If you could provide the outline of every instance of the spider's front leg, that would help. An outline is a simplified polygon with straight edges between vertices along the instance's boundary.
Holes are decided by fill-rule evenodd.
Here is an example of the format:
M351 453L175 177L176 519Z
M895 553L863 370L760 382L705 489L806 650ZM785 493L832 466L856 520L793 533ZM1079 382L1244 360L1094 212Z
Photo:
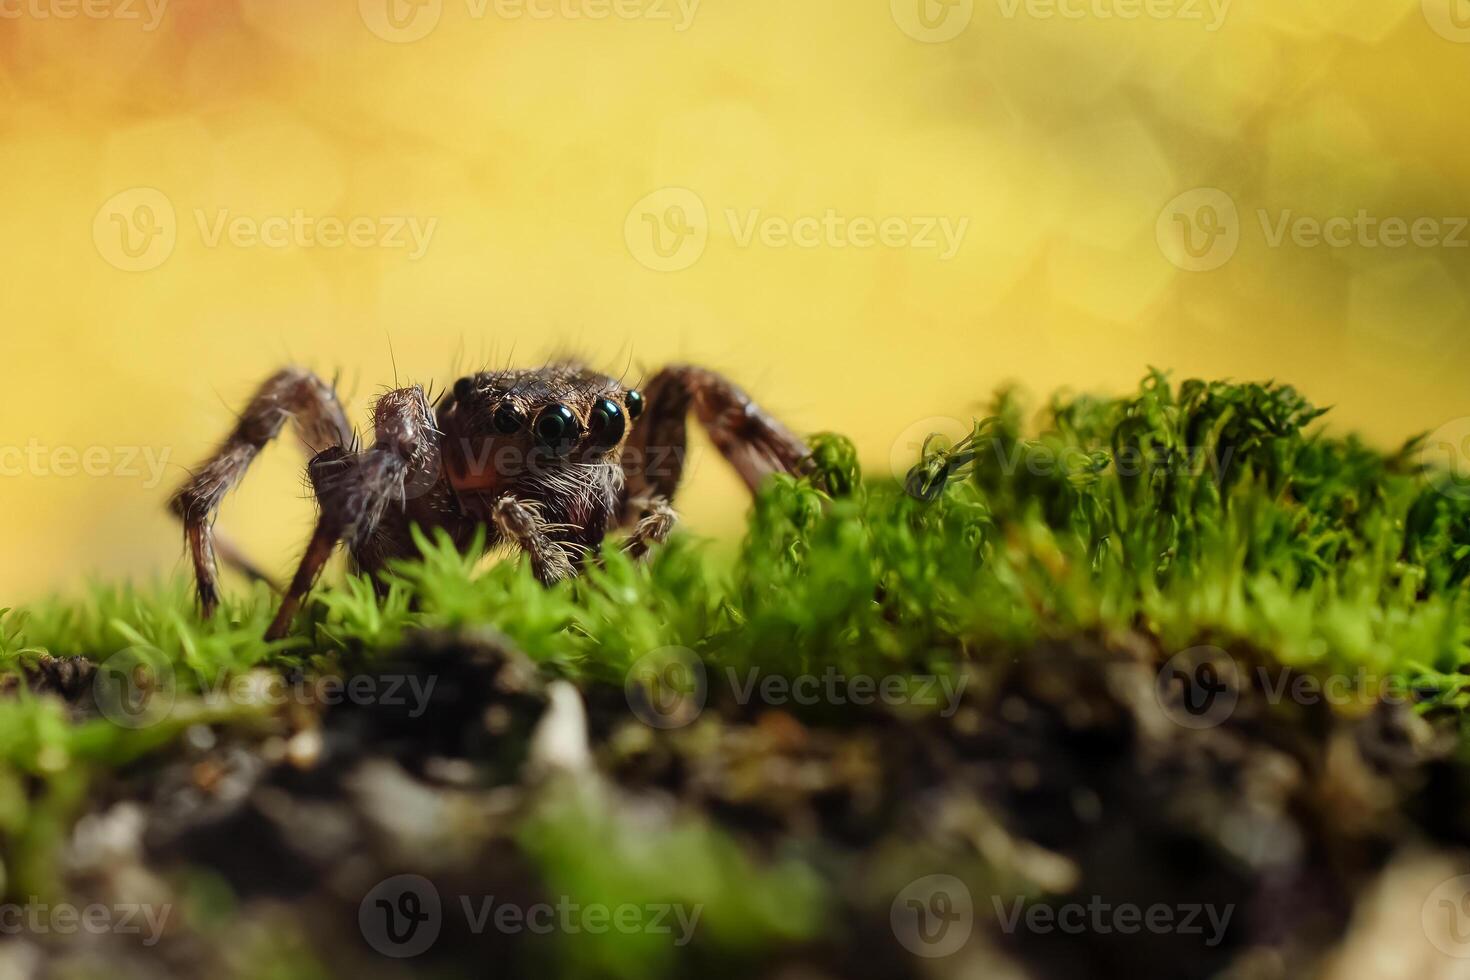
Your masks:
M681 479L687 450L687 418L691 410L714 444L754 494L767 477L775 473L797 474L806 470L811 452L804 442L754 402L741 388L715 372L693 366L673 366L660 371L643 389L645 407L628 438L623 456L626 479L621 519L625 524L638 522L630 546L640 551L669 530L672 515L666 512Z
M362 453L353 453L338 446L316 455L307 471L321 511L311 539L265 638L271 641L283 638L321 571L340 541L347 540L364 571L377 572L383 556L405 550L403 541L382 541L386 515L392 506L405 507L411 492L436 486L441 478L440 438L428 400L418 385L385 393L374 408L375 445ZM394 528L406 534L407 522L396 522Z
M213 521L223 498L241 481L256 456L280 432L288 420L293 422L301 439L314 452L349 444L353 435L332 386L310 372L290 367L271 376L257 389L228 437L170 500L170 508L182 522L195 573L200 604L204 617L212 616L219 602L215 556L217 543L225 560L255 578L266 577L223 537L216 540Z

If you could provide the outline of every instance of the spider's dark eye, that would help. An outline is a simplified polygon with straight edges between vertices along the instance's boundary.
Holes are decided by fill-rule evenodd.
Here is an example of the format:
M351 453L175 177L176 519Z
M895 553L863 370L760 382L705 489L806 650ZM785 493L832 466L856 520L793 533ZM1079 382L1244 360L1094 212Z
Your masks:
M468 377L459 379L455 384L453 391L454 397L456 401L463 402L468 400L476 393L476 386L473 379Z
M635 420L641 415L644 407L644 398L641 392L634 390L630 390L625 395L629 418Z
M537 441L554 455L561 456L568 454L575 446L580 435L578 422L573 412L566 405L556 404L545 409L538 415L534 424L534 430Z
M624 413L619 405L609 399L604 398L598 400L593 407L590 416L591 446L597 449L608 449L617 445L623 436L625 429Z
M510 434L519 430L524 425L524 416L510 404L500 405L494 413L493 422L495 429L502 434Z

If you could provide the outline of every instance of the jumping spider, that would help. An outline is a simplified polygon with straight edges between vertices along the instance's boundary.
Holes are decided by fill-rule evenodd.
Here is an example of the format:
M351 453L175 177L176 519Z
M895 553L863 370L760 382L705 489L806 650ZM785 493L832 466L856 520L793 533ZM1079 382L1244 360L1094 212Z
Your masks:
M269 579L212 527L218 507L262 448L292 420L303 442L314 451L306 472L320 510L314 532L266 637L281 639L338 543L346 541L356 568L375 577L393 559L417 555L410 527L443 528L463 552L485 526L487 547L505 543L524 550L538 579L547 585L573 575L612 528L631 527L623 550L638 557L669 534L675 519L671 505L684 465L687 414L691 408L715 445L753 492L769 473L800 473L810 465L808 447L727 379L702 368L676 365L656 374L641 392L575 363L556 363L541 369L482 372L460 379L434 403L418 385L383 393L373 406L374 444L360 449L332 386L305 370L290 368L274 374L259 387L228 437L171 499L171 510L182 520L203 613L210 617L218 606L216 550L226 563L257 579Z

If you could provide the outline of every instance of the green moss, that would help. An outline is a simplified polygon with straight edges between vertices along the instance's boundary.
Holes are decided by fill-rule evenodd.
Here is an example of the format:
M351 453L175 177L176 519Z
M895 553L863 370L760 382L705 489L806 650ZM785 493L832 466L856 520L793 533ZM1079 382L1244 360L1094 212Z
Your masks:
M255 666L356 665L395 646L409 628L489 625L501 630L555 676L620 683L629 664L651 649L672 644L690 647L717 664L794 672L815 669L924 669L1081 630L1143 625L1175 646L1207 636L1251 643L1294 665L1365 666L1423 676L1447 698L1459 691L1450 674L1468 659L1465 583L1470 572L1470 497L1416 466L1416 442L1391 455L1308 429L1321 413L1288 386L1192 382L1175 387L1154 372L1130 398L1055 398L1028 436L1015 393L1005 391L960 446L929 445L905 492L891 482L862 482L851 446L835 435L816 438L818 473L810 480L779 479L756 501L738 561L726 566L689 538L678 538L641 568L616 553L579 580L543 590L520 562L482 563L457 554L444 537L421 537L424 560L395 567L385 599L354 576L320 590L293 638L274 647L260 640L273 601L265 589L238 595L214 622L199 622L185 586L99 586L83 597L48 601L0 619L0 667L14 670L46 652L104 659L127 647L155 650L178 670L181 688L198 690Z
M423 560L394 567L384 596L354 576L320 589L290 641L272 646L261 641L273 598L263 590L240 593L212 623L199 622L184 585L108 586L0 616L0 669L20 672L46 653L106 659L142 648L174 675L180 697L168 724L133 732L102 721L72 722L53 698L21 695L0 700L0 824L11 891L47 884L59 829L84 798L88 776L164 745L191 720L227 722L253 710L200 701L198 693L253 667L357 670L395 648L407 631L423 627L492 626L506 635L551 677L569 678L589 690L622 683L630 666L651 650L672 645L693 649L710 668L785 673L951 673L991 658L1017 657L1046 639L1137 629L1158 638L1165 652L1203 642L1246 645L1280 663L1310 671L1372 670L1413 684L1421 711L1461 711L1469 701L1460 669L1470 658L1470 489L1419 466L1417 440L1389 454L1314 427L1322 412L1286 385L1189 382L1176 386L1155 371L1128 398L1055 398L1028 428L1019 398L1006 391L958 446L931 440L905 484L862 479L851 444L834 435L817 437L813 475L775 481L756 499L738 561L718 562L706 546L680 536L641 567L615 552L577 581L542 589L520 561L485 564L459 555L443 536L422 536ZM805 925L788 917L792 906L815 910L821 905L800 873L752 871L705 829L684 832L684 861L597 863L586 854L618 852L617 828L565 812L528 827L523 843L559 888L589 895L726 896L734 905L710 916L746 938ZM799 894L775 916L762 896ZM636 973L645 960L634 950L616 972Z

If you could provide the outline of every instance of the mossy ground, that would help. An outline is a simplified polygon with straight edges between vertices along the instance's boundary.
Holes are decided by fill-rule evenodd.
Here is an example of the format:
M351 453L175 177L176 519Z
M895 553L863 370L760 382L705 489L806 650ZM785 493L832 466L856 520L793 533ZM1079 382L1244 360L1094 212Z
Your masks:
M1083 790L1118 806L1101 823L1148 823L1080 762L1210 798L1208 780L1163 775L1136 762L1151 723L1117 689L1120 657L1150 681L1175 652L1207 645L1249 667L1320 679L1347 676L1389 681L1425 749L1401 770L1460 773L1470 626L1470 486L1423 466L1417 440L1390 454L1320 429L1320 412L1289 386L1170 381L1154 373L1128 398L1055 398L1029 427L1017 396L1003 392L966 441L929 447L904 485L864 478L840 436L817 437L817 475L777 481L756 499L738 559L721 561L695 540L679 536L641 567L614 554L577 581L542 589L518 561L484 565L426 537L423 560L395 568L385 596L351 575L321 588L288 642L263 643L273 597L242 589L213 622L200 622L184 585L112 586L6 613L0 621L0 662L13 690L0 701L0 879L9 901L60 900L99 886L79 873L73 826L128 801L154 815L168 780L194 779L224 751L271 756L260 784L337 802L354 796L342 774L389 761L482 815L478 829L440 828L461 862L458 891L574 895L584 902L680 902L704 907L698 938L686 949L649 934L567 935L503 954L577 973L633 976L701 970L754 973L778 962L857 973L853 949L900 970L918 963L872 945L894 894L928 867L1032 899L1110 890L1094 850L1073 852L1049 829L1050 809L953 776L982 759L1071 799ZM435 722L385 730L335 706L268 703L231 678L350 676L435 667L460 692L482 681L449 665L485 646L532 666L526 722L486 741L482 705L464 719L436 702ZM197 844L193 824L137 858L176 896L191 939L231 943L230 969L305 976L341 972L334 948L278 899L270 906ZM1226 733L1285 752L1304 770L1329 769L1333 730L1373 718L1384 686L1354 684L1328 708L1262 700L1259 682L1237 678L1243 708L1202 735L1174 725L1169 752L1203 752ZM587 702L596 770L624 802L530 790L528 735L553 680L571 681ZM648 727L628 705L651 653L671 649L703 671L707 706L692 725ZM1337 890L1314 950L1328 944L1398 831L1463 844L1461 822L1416 814L1404 825L1381 821L1350 842L1379 855L1344 872L1298 876ZM68 686L54 658L123 663L168 704L144 725L121 726L96 704L99 672ZM849 698L741 697L737 677L891 679L894 696L858 706ZM1229 853L1207 865L1225 892L1261 869ZM1038 717L1071 704L1090 716L1043 727L1030 748L1010 743ZM350 731L353 744L294 759L303 733ZM1389 809L1432 806L1424 785L1440 774L1402 782ZM393 850L378 868L445 872L434 857ZM497 786L523 792L513 817L477 810ZM469 789L430 778L445 758L470 764ZM320 908L325 870L290 890L302 908ZM1204 975L1229 961L1170 949L1190 963L1165 975ZM1052 943L1046 955L1010 950L1036 972L1073 944ZM447 939L434 968L455 976L463 949ZM668 805L653 825L627 801L643 795ZM1039 777L1012 772L1029 751L1051 769ZM312 772L309 791L276 772L272 765ZM1049 853L1077 873L1053 875L1030 848ZM235 933L220 909L256 909ZM944 829L928 823L917 799L950 816ZM1205 818L1197 812L1168 824L1171 839ZM919 691L964 691L963 708ZM1263 940L1241 932L1226 947L1239 952ZM1394 764L1364 765L1397 787ZM367 976L397 964L368 958ZM1210 848L1228 838L1195 828Z

